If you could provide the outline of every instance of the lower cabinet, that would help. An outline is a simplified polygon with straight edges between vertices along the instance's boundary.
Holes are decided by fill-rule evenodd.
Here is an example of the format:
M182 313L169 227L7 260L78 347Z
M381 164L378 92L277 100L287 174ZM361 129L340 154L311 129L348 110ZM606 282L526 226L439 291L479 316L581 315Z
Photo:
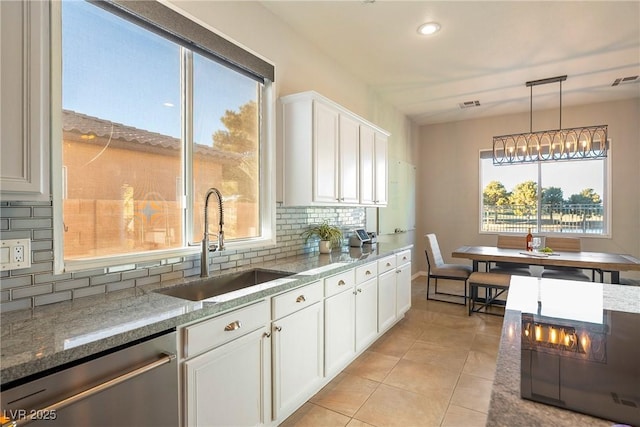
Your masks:
M257 426L267 424L271 421L270 402L270 365L271 343L267 328L265 327L187 361L184 365L186 397L186 426Z
M391 256L377 262L379 274L378 279L378 332L382 333L395 323L397 310L396 299L397 299L396 284L395 257Z
M376 277L356 286L355 291L356 292L355 305L355 351L359 352L370 345L378 337L378 306L377 302L378 298L378 281Z
M272 324L273 368L272 374L273 388L273 420L283 420L300 406L317 390L324 378L323 361L324 349L322 289L321 282L316 285L310 285L303 288L274 298L274 310L276 319ZM291 309L284 304L283 313L278 313L278 298L289 298L305 306L297 311L279 318L278 314L285 314Z
M271 423L271 350L269 305L267 301L262 301L255 304L229 312L217 317L186 326L181 331L183 345L181 357L188 359L182 363L183 407L183 417L185 426L228 426L232 425L253 426L265 425Z
M404 251L396 255L396 263L398 267L396 269L396 302L397 306L396 311L398 317L402 316L405 312L409 310L411 306L411 251Z

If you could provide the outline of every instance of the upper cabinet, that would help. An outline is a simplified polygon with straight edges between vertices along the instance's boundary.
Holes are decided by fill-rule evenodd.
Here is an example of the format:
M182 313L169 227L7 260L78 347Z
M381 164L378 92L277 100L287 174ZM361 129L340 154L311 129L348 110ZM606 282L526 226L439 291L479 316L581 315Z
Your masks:
M4 200L49 200L50 195L49 184L50 101L49 70L49 2L41 1L11 1L0 3L0 181L0 194Z
M279 141L279 160L283 168L280 186L282 193L279 199L285 206L331 205L362 206L385 206L387 202L387 143L388 133L329 100L314 92L305 92L280 98L282 113L281 137Z

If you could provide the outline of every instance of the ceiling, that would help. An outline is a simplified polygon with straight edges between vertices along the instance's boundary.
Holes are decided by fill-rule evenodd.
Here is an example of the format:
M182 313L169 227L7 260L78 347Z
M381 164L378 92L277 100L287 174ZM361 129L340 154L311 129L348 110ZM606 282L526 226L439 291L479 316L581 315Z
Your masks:
M364 81L395 107L421 125L530 111L531 89L524 84L529 81L564 75L569 77L562 84L562 106L569 106L636 97L640 97L640 79L612 86L616 79L640 75L640 1L500 2L476 1L409 1L379 0L370 2L344 1L263 1L263 5L351 73ZM533 86L533 110L559 107L559 83ZM428 37L417 35L417 26L428 21L438 21L442 31ZM480 106L462 109L458 104L479 100Z

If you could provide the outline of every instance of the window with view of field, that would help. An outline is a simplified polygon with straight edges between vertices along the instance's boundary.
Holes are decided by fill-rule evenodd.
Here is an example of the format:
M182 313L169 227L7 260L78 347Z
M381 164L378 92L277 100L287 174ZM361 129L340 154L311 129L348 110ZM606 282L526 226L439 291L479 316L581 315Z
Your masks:
M608 159L563 161L501 165L494 165L491 156L491 152L481 152L480 158L481 180L481 194L480 231L500 233L526 233L529 228L535 233L560 234L608 235L607 202L607 175Z
M200 241L203 235L205 193L214 186L223 194L226 242L265 238L265 231L261 185L261 153L264 148L262 117L265 83L234 68L218 58L211 58L88 2L66 2L61 3L62 23L62 163L63 249L65 262L185 248ZM217 234L218 210L209 209L210 234Z

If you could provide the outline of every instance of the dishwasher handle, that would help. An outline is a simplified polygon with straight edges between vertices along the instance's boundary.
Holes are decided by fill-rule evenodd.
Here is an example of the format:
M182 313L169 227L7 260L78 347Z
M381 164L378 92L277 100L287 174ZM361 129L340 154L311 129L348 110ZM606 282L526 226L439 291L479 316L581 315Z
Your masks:
M53 412L112 387L166 364L171 362L176 359L176 355L171 353L164 353L161 358L150 363L105 382L76 394L38 410L29 411L29 413L26 417L10 421L4 424L0 427L17 427L25 425L33 421L40 414Z

